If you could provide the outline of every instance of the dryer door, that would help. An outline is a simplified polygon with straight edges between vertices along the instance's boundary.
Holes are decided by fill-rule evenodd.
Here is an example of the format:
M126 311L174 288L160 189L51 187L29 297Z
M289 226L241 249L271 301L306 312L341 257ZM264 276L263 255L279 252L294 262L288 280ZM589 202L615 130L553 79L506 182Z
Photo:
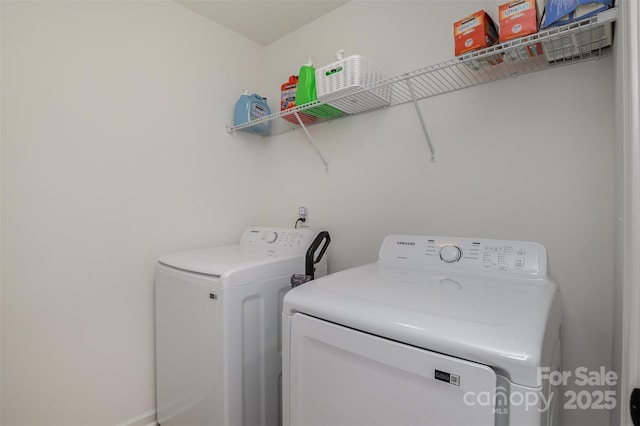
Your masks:
M289 357L285 357L285 410L285 426L308 425L356 426L391 425L495 425L494 402L497 375L491 368L374 336L298 313L291 318Z

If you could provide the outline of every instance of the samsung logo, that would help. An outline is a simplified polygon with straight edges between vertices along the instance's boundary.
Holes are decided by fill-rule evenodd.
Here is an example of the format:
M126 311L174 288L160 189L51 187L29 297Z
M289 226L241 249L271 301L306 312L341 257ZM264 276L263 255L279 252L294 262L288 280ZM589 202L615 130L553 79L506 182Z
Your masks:
M396 243L397 245L410 246L415 246L415 242L405 241L397 241Z

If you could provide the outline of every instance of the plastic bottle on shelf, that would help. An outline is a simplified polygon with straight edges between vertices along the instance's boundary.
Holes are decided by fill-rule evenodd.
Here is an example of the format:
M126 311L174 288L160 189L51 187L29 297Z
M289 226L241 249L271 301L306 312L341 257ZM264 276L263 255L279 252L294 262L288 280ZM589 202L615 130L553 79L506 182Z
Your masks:
M308 62L299 69L298 82L295 101L297 106L303 105L317 100L316 83L316 75L311 56L309 57ZM325 118L336 118L344 115L344 112L332 106L324 104L304 111L307 114L318 117Z
M295 99L296 105L302 105L317 100L315 77L315 69L311 57L309 57L308 62L299 69L298 80Z
M249 90L244 90L235 105L234 118L234 125L237 126L255 120L262 118L270 114L270 110L267 104L267 99L257 94L250 94ZM265 121L267 122L258 123L249 127L239 129L241 130L263 135L268 135L271 128L271 121Z
M294 75L291 75L288 80L288 81L281 85L281 111L292 108L296 106L295 99L297 88L298 80L298 76Z
M288 80L288 81L281 85L281 111L285 111L296 107L296 96L299 79L297 75L291 75ZM315 121L317 118L299 111L298 116L303 123L307 124ZM293 124L299 124L298 118L293 113L288 115L283 115L282 118L287 121Z

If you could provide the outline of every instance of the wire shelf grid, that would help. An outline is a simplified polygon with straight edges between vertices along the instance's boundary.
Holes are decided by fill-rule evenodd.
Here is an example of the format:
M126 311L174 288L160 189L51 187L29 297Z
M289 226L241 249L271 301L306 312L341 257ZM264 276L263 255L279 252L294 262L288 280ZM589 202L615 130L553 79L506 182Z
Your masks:
M507 78L531 73L551 68L597 59L605 55L612 44L612 24L617 18L617 9L613 8L592 17L562 26L549 28L529 36L513 40L476 51L433 65L385 79L365 86L344 91L332 96L287 110L274 113L263 118L236 126L226 126L229 132L243 129L259 123L280 118L284 118L291 123L299 123L296 117L296 112L306 126L356 114L328 114L320 115L313 113L324 105L329 104L339 109L352 110L355 104L360 113L407 103ZM370 92L390 89L391 93L390 103L384 105L370 96ZM301 126L289 124L277 127L281 130L271 131L274 135Z

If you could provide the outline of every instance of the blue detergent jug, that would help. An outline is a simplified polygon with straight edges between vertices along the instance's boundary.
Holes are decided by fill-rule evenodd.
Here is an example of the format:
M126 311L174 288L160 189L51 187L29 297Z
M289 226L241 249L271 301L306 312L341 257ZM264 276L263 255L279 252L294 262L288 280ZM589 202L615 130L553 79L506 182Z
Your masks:
M244 90L235 106L234 121L235 126L249 122L258 119L263 118L270 114L270 110L267 104L266 99L255 93L250 95L248 91ZM271 128L271 121L265 121L267 122L258 123L249 127L239 129L241 130L263 135L268 135Z

